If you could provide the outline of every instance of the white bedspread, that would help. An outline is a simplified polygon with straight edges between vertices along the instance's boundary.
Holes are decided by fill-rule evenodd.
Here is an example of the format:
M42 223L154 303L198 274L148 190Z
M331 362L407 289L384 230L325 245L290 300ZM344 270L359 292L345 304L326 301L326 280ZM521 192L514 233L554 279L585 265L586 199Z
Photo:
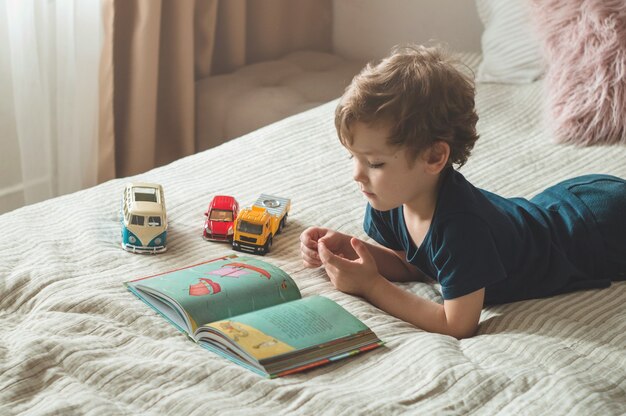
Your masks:
M322 270L303 269L299 257L299 234L310 225L323 225L366 238L361 227L364 201L351 177L351 162L336 138L333 123L334 101L287 119L215 148L130 179L162 183L170 220L168 252L157 256L129 254L120 248L119 203L126 178L14 211L0 217L0 414L310 414L459 414L614 415L626 413L626 283L614 283L610 288L485 308L477 336L463 341L421 331L386 314L358 298L335 291ZM332 298L369 325L387 344L383 348L301 374L268 381L197 346L124 289L123 281L188 265L233 252L227 245L202 240L203 211L214 193L233 194L243 206L251 203L263 192L293 198L290 223L265 259L283 268L293 276L305 296L319 294ZM626 147L573 148L553 144L541 121L541 82L526 86L478 85L478 99L480 140L463 172L476 185L507 196L531 196L552 183L571 176L595 172L626 176ZM440 299L437 288L423 283L403 284L404 288L431 299Z

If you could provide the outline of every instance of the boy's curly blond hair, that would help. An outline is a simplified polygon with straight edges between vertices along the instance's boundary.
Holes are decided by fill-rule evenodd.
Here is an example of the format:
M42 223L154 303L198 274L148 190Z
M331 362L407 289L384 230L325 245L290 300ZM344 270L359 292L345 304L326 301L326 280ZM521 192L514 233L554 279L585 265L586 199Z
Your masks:
M471 78L458 69L457 62L449 58L441 48L410 45L394 48L391 54L376 65L369 64L354 78L342 97L335 113L335 124L341 142L345 145L352 142L350 127L356 121L368 123L391 121L393 127L388 144L405 146L410 150L409 154L414 157L440 139L450 145L449 165L453 164L464 165L478 137L476 126L478 119L475 109L475 88Z

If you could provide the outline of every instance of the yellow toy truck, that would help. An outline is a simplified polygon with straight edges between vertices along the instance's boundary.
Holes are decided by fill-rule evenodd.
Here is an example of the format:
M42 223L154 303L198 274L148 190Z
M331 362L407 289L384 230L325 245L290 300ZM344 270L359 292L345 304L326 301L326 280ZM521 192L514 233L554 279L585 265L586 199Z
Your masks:
M256 254L266 255L270 250L273 242L274 236L281 232L286 223L291 204L290 199L263 194L261 194L252 207L242 209L236 219L234 227L234 233L232 243L234 249L240 251L247 251Z

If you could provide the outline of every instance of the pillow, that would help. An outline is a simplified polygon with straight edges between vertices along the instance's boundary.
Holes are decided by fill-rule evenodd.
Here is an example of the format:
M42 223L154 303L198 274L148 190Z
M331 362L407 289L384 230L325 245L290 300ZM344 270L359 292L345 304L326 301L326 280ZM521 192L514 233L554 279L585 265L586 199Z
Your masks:
M540 45L531 25L529 3L524 0L476 0L477 11L484 28L481 40L483 59L478 68L476 80L480 82L513 83L528 83L539 79L543 72L543 60Z
M547 114L557 142L584 145L626 143L626 3L622 0L533 0L532 15L543 45L548 63L544 85L547 101Z

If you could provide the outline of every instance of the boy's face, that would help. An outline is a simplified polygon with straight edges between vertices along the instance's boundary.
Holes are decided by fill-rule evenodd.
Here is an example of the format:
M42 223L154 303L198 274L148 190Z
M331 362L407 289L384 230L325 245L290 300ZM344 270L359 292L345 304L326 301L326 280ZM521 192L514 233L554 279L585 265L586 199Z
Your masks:
M352 157L353 163L353 177L373 208L382 211L390 210L404 204L410 207L419 207L424 198L430 198L435 191L437 184L437 175L433 176L425 171L426 162L420 155L411 165L405 146L396 147L388 145L388 140L391 129L390 123L368 124L356 121L351 127L353 140L351 144L346 146Z

